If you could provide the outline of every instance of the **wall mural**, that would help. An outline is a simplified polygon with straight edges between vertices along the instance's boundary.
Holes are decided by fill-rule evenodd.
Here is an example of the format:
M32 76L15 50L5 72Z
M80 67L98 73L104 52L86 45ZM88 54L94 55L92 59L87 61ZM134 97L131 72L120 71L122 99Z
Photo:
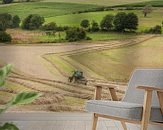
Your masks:
M117 87L118 98L122 99L130 76L134 69L139 68L159 68L163 67L163 49L162 25L163 1L158 2L145 0L125 0L121 1L110 0L106 1L96 0L88 0L84 2L81 0L62 0L24 1L1 0L0 9L0 65L3 66L8 63L14 66L11 73L7 79L6 84L7 88L0 89L0 104L2 105L8 101L12 96L20 92L38 92L43 94L31 104L12 108L11 111L52 111L54 112L69 111L73 112L78 111L85 111L85 102L94 97L94 89L93 84L100 83L106 83ZM105 99L111 99L108 95L108 90L104 88L102 98Z

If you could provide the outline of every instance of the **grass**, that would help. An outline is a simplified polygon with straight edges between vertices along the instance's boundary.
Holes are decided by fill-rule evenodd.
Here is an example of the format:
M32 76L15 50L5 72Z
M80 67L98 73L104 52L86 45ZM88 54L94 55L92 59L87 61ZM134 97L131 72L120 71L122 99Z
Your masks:
M11 13L13 15L18 15L22 18L26 17L27 16L30 14L38 14L47 18L48 17L53 17L61 15L69 14L77 11L90 9L93 8L99 7L100 6L92 5L82 4L68 3L64 3L46 2L30 2L28 3L22 3L12 4L8 6L0 6L0 13Z
M138 45L123 48L108 50L99 52L79 54L71 56L72 59L89 68L95 72L107 78L108 80L117 81L127 82L132 71L136 68L161 68L163 65L163 55L162 51L163 49L163 45L162 43L163 37L157 37L155 38Z
M64 26L64 25L71 26L80 26L80 22L84 19L86 19L91 20L89 21L95 20L99 23L105 15L109 14L113 14L114 15L119 12L123 12L119 10L115 10L113 11L107 11L97 12L93 12L77 14L72 14L60 16L52 17L47 18L46 20L47 24L49 22L55 22L59 25ZM133 12L137 14L139 18L139 31L141 31L150 27L152 27L159 24L160 25L162 21L163 20L159 17L162 15L163 11L163 9L161 8L156 8L152 13L147 16L149 17L144 18L143 14L141 10L133 10L131 11L127 10L122 11L127 13L129 12Z
M92 4L96 5L109 6L119 5L126 4L135 3L145 1L151 1L149 0L102 0L104 1L98 0L44 0L44 1L48 2L46 1L51 2L66 2L73 3L88 4Z
M134 37L137 35L130 33L132 34L128 33L122 33L108 32L110 33L104 32L98 32L96 33L88 33L88 35L91 39L92 38L93 41L98 41L102 40L100 41L107 40L116 40L114 39L118 40L129 39Z

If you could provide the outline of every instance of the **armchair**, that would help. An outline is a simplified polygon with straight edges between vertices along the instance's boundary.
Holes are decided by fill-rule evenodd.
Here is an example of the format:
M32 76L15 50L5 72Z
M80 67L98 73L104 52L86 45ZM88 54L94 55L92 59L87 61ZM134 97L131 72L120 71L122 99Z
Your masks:
M128 87L125 95L122 101L118 101L115 90L115 87L107 85L108 84L96 84L95 95L95 99L87 102L86 108L88 111L93 113L92 130L96 130L97 123L98 119L98 117L101 117L110 119L120 121L122 125L124 130L127 130L127 127L125 123L128 123L141 124L141 130L147 130L149 124L163 126L163 69L139 69L135 70L128 84ZM102 87L107 87L109 90L113 101L101 100L100 101L101 97Z

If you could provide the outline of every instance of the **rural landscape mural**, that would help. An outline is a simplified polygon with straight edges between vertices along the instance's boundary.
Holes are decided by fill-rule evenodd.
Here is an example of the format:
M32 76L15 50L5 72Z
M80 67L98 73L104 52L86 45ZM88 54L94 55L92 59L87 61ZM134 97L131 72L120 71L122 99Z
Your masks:
M90 99L93 99L94 89L93 84L100 83L107 83L111 85L117 86L117 90L119 99L123 97L128 81L132 71L137 68L163 68L163 38L162 34L163 18L163 0L153 0L33 0L0 0L0 67L11 63L14 67L6 82L6 88L0 88L0 104L2 105L11 99L11 97L21 92L38 92L43 94L36 100L30 104L12 108L11 110L18 111L52 111L56 112L65 111L85 111L85 102ZM103 99L109 98L107 89L103 89Z

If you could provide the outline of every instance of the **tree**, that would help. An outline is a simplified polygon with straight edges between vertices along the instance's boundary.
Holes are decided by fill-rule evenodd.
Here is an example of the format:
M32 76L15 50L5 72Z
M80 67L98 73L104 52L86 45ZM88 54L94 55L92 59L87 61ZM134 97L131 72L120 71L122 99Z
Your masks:
M0 42L11 42L12 38L10 34L8 34L5 32L8 27L11 27L12 23L12 16L11 15L7 13L2 13L4 14L0 14Z
M11 42L12 38L10 34L8 34L4 31L0 31L0 42Z
M66 31L66 40L68 40L70 42L78 41L81 40L86 39L86 34L85 30L84 30L80 28L72 28Z
M114 23L113 21L115 28L115 30L120 32L125 31L126 26L126 22L127 14L124 12L120 12L118 13L117 13L114 19Z
M100 24L101 29L105 31L108 31L112 29L113 27L113 22L114 16L112 15L106 15L102 20Z
M12 21L12 28L16 28L20 26L19 25L21 21L18 15L14 15L16 16L13 16Z
M125 22L126 20L125 24L126 22L125 27L125 29L129 29L131 31L132 30L136 30L138 26L138 16L136 14L132 13L128 13L126 16Z
M81 26L82 27L86 29L87 28L90 26L89 20L85 19L83 20L82 20L80 24Z
M6 27L7 29L6 24L3 20L0 20L0 31L6 31Z
M4 13L0 14L0 21L3 21L5 23L6 27L7 28L12 26L12 15L7 13Z
M42 28L44 30L48 30L46 31L52 30L56 30L57 28L57 24L54 22L50 22L50 23L43 25Z
M13 2L13 0L3 0L4 5L5 4L9 4Z
M22 23L22 27L23 29L32 30L37 29L43 24L45 20L44 21L44 17L38 16L40 15L31 14L25 18Z
M152 12L152 6L150 5L146 5L143 9L143 10L144 17L148 17L146 16Z
M162 32L162 27L159 25L157 25L149 29L148 33L157 34L161 34Z
M91 24L91 30L92 32L96 32L100 30L99 25L96 21L93 20Z

